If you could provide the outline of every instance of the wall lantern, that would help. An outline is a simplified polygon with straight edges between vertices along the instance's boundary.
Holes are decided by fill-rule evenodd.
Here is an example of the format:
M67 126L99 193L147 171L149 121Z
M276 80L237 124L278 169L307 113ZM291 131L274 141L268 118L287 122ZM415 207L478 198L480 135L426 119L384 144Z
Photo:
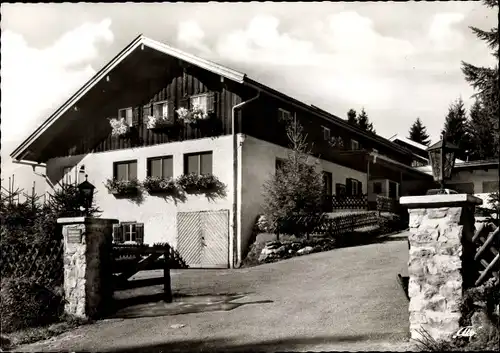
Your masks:
M458 147L446 141L446 137L443 133L442 139L427 149L432 169L433 176L435 181L440 183L441 189L441 193L444 193L444 181L450 179L452 170L455 164L456 154L459 149Z
M92 206L93 197L95 186L90 183L87 179L88 175L85 175L86 180L81 183L78 185L80 200L85 210L85 215L88 215L88 211Z

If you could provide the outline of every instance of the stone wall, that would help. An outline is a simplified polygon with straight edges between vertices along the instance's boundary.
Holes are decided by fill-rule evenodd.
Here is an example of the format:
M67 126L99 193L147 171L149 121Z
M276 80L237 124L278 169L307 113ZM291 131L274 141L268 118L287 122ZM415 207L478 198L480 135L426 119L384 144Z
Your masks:
M415 208L409 210L410 218L410 231L409 240L410 244L409 261L410 330L412 339L417 339L421 337L419 330L424 329L436 340L442 339L447 340L458 331L461 316L460 305L464 289L471 285L474 270L473 261L474 247L471 241L474 229L473 206L456 205L456 206L433 208Z
M112 224L119 222L116 220L79 217L75 218L62 218L57 221L63 225L64 249L64 274L65 312L69 314L84 318L97 318L105 315L111 301L113 292L111 266L112 238Z

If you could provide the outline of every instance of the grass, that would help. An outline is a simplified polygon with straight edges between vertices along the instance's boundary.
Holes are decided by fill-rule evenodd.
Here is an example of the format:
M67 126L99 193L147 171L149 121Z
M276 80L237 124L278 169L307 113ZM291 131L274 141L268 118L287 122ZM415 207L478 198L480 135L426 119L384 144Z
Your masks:
M7 334L1 334L1 349L3 350L16 348L16 346L33 343L39 341L48 339L52 337L56 336L80 326L90 323L90 321L70 316L71 315L65 315L60 319L63 321L46 326L33 327L20 330Z

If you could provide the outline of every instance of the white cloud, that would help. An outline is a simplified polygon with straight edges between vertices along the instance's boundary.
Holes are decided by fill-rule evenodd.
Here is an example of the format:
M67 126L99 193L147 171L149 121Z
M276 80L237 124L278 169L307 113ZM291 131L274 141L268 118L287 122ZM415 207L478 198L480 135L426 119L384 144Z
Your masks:
M463 21L465 17L462 13L441 13L435 15L428 31L428 36L432 45L434 50L451 50L462 47L464 40L463 36L459 31L453 30L452 26Z
M193 20L187 20L179 23L177 37L178 42L185 46L189 48L194 48L204 53L210 53L210 50L203 42L205 38L205 33L198 23Z
M66 33L50 46L42 49L32 48L26 41L23 36L8 30L2 33L1 63L2 67L2 80L1 84L2 94L1 108L2 112L2 141L19 141L33 131L38 124L47 118L46 114L55 109L96 72L89 63L98 56L97 44L101 42L109 43L114 40L114 36L110 28L111 22L108 18L98 23L87 23Z
M228 34L221 37L217 45L217 51L220 57L233 61L259 63L279 65L304 66L317 65L322 59L320 55L316 51L312 43L310 42L294 38L287 34L280 33L278 29L279 24L279 20L275 17L267 15L261 15L253 18L249 23L246 29L242 30L236 30Z

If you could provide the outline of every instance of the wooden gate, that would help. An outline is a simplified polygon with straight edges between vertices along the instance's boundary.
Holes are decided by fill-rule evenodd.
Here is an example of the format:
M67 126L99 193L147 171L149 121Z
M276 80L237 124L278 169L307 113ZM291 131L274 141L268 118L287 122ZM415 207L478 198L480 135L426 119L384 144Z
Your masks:
M182 212L177 213L177 248L180 255L189 267L194 268L229 268L229 210L220 210L218 211Z

